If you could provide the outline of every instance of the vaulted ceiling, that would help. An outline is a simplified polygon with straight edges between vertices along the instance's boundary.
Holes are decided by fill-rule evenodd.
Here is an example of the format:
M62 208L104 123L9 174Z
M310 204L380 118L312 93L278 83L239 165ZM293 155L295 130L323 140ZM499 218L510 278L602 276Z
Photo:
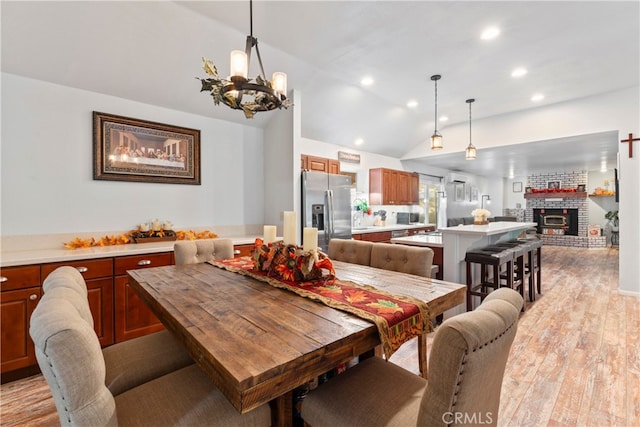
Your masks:
M475 98L473 119L482 119L632 87L640 85L640 57L639 2L482 1L472 2L436 1L254 1L253 32L258 39L266 74L284 70L289 75L289 88L298 90L302 97L302 135L307 138L399 158L418 144L424 144L434 130L434 88L430 75L442 74L438 89L438 113L449 118L437 126L445 134L446 127L468 121L467 98ZM215 61L221 74L228 73L228 56L231 49L243 49L249 26L249 1L109 2L2 2L2 71L252 126L265 126L272 113L262 113L249 122L240 112L214 106L193 77L202 76L201 56ZM598 135L582 140L582 153L591 149L617 151L616 135ZM532 149L523 144L517 148L493 149L492 162L503 162L517 150L520 157ZM491 24L502 30L494 40L481 40L480 33ZM529 73L517 80L510 76L515 67L525 67ZM462 167L456 159L444 156L438 164ZM365 74L374 78L374 84L364 88L359 82ZM534 104L531 95L544 92L545 99ZM566 153L565 163L578 154L574 148ZM249 76L255 76L258 70L254 56ZM418 101L417 108L406 107L409 100ZM363 146L353 146L356 137L364 140ZM563 141L553 141L559 151ZM479 162L473 168L488 168ZM539 167L532 158L531 168Z

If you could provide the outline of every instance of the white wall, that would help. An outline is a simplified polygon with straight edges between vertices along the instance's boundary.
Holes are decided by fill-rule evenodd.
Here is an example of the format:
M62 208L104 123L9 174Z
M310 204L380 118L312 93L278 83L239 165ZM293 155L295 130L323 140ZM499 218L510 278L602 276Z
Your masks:
M263 130L99 94L2 73L1 186L1 231L3 236L119 230L128 230L140 223L155 218L171 220L178 229L196 227L212 227L224 225L263 224L264 220L263 169ZM93 180L92 110L201 130L201 168L202 186Z

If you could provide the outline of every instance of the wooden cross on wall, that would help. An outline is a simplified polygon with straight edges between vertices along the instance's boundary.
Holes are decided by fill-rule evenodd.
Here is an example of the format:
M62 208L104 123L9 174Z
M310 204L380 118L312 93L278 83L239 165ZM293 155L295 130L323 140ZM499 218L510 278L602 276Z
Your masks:
M635 138L634 140L632 133L630 133L627 140L622 140L620 141L624 143L627 142L629 143L629 158L632 158L633 156L633 141L640 141L640 138Z

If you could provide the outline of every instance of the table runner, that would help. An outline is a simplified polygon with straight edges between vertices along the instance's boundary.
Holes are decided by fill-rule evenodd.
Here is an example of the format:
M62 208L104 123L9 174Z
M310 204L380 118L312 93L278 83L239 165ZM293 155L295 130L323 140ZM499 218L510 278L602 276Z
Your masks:
M290 281L270 276L265 272L257 270L252 257L240 257L231 259L207 261L212 265L233 272L246 275L276 287L286 289L304 297L319 301L330 307L348 312L366 320L373 322L377 327L385 356L387 360L405 342L416 336L433 331L427 304L414 298L389 293L371 286L341 280L332 276L306 281Z

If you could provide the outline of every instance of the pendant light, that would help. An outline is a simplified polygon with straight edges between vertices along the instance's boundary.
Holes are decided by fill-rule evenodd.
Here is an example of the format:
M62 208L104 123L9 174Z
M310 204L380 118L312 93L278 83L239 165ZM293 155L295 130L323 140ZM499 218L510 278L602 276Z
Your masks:
M256 113L276 109L287 108L292 105L286 95L287 89L287 75L281 71L273 73L271 81L267 80L258 47L258 39L253 36L253 25L252 0L250 0L250 34L246 39L245 51L235 50L230 53L230 77L226 78L219 77L217 69L211 60L203 58L203 68L210 78L200 79L202 84L201 91L210 92L215 105L222 103L233 109L243 110L246 118L253 118ZM254 82L248 76L252 47L255 47L260 71Z
M469 144L465 151L465 156L466 160L474 160L476 157L476 151L477 151L475 147L472 143L471 122L471 104L476 100L474 99L467 99L466 101L469 105Z
M441 75L433 75L430 80L434 81L435 87L435 129L433 134L431 137L431 150L439 150L443 148L442 139L442 135L438 132L437 127L438 118L437 111L437 80L441 79Z

